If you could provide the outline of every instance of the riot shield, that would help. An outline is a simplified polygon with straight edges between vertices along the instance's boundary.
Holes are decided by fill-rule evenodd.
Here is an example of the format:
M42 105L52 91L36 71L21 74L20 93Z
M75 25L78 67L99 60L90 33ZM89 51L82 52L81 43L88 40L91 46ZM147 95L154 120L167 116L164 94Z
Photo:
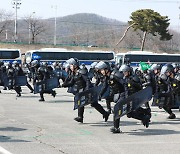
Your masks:
M9 83L7 74L6 73L2 73L1 76L1 86L3 86L8 87Z
M138 91L140 92L135 93L127 98L117 103L114 107L114 113L115 119L117 119L125 115L126 115L132 111L135 110L141 106L145 103L151 100L152 96L152 87L146 87L145 89Z
M54 77L56 78L51 78L46 80L45 83L45 90L51 90L55 88L58 88L59 85L58 78Z
M15 79L15 86L26 86L27 84L27 76L16 76Z
M108 86L104 94L103 94L101 98L104 99L108 98L110 94L110 87ZM102 88L102 86L101 84L99 88L103 89Z
M96 101L98 101L99 92L101 87L99 86L95 86L97 87L94 87L90 89L76 94L74 98L74 110L78 109L79 108L92 103Z
M56 72L56 76L60 79L65 79L68 75L66 71L64 70L57 70Z
M59 84L58 79L56 78L51 78L44 81L38 82L37 81L34 85L34 94L40 93L41 91L45 91L55 89L53 88L58 88Z
M101 83L101 85L93 87L94 88L91 88L88 90L75 94L74 101L74 110L80 107L82 107L91 103L98 101L98 96L99 98L100 92L101 90L103 85ZM110 87L108 86L107 90L105 92L102 96L102 97L100 98L105 99L109 96L110 92Z
M73 93L71 94L76 95L78 92L77 88L74 86L70 87L69 86L67 92L69 93Z
M156 93L153 97L153 99L152 106L156 106L160 108L164 108L163 107L167 105L165 104L167 100L166 101L166 97L161 97L157 94ZM179 109L180 105L180 97L177 93L177 95L175 95L173 100L175 101L171 102L173 104L170 104L170 108L173 109Z
M45 81L40 81L42 82L36 82L34 85L34 94L35 94L39 93L45 89Z
M174 109L179 109L180 111L180 97L177 93L177 95L175 95L175 102L173 107L171 108Z

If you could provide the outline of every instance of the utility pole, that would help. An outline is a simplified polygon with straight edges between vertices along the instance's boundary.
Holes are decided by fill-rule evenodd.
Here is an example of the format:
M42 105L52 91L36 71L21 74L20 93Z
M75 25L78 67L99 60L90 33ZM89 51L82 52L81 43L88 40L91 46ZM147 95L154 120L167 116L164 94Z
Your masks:
M6 39L6 43L8 40L7 29L6 30L6 34L5 35Z
M50 7L55 9L54 23L54 47L56 44L56 39L57 25L57 5Z
M15 17L14 30L15 30L14 33L14 42L17 42L17 10L20 9L21 1L22 0L13 0L12 3L13 7L15 10Z

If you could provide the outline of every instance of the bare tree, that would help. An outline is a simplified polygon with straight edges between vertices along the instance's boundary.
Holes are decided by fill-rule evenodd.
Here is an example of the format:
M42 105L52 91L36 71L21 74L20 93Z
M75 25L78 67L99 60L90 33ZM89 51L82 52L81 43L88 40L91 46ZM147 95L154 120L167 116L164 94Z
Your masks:
M36 17L32 17L32 15L30 16L24 18L26 19L24 19L27 24L27 25L29 32L29 36L30 38L28 39L32 40L29 42L33 44L35 43L35 38L36 40L37 36L43 33L47 30L47 23L41 19ZM31 37L30 35L31 33Z
M11 25L12 21L13 14L5 11L6 10L0 10L0 35L5 33L8 29L9 26Z

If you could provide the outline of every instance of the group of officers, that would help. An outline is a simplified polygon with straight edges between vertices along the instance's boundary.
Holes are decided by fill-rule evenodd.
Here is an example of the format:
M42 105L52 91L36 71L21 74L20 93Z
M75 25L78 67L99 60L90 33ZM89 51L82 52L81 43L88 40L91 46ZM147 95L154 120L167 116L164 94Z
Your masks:
M69 89L66 91L75 95L84 91L86 91L94 87L98 87L100 85L102 87L98 93L98 99L92 102L91 101L91 106L95 108L102 116L105 121L107 121L109 117L113 112L111 105L111 102L118 103L127 98L133 94L139 91L148 86L152 87L153 100L152 104L157 106L161 109L163 109L169 114L168 119L175 119L176 115L173 113L172 109L180 106L179 102L180 98L180 66L177 64L167 64L162 66L158 64L154 64L148 69L144 70L138 69L134 70L130 65L116 65L112 63L101 61L92 63L90 69L87 69L83 63L81 66L77 58L70 58L62 65L61 63L55 62L51 65L45 62L41 62L41 63L37 60L32 61L31 64L27 64L29 81L32 81L33 85L40 83L47 80L51 78L58 78L58 84L57 88L63 87ZM0 85L4 86L4 90L9 89L14 89L16 92L18 97L21 96L21 87L15 85L14 80L15 76L23 76L25 75L20 65L16 62L5 64L1 60L0 65ZM143 106L139 107L135 110L133 110L127 114L127 118L133 118L141 121L143 125L147 128L149 125L151 117L151 109L148 101ZM40 94L40 101L45 101L44 97L44 93L51 94L54 98L56 95L56 91L52 89L48 89L41 87ZM110 130L111 132L116 133L120 133L120 118L116 119L114 115L114 126ZM78 116L74 120L78 122L83 123L84 115L84 111L85 107L83 106L78 108ZM101 99L106 99L107 110L104 109L100 103ZM3 75L6 75L8 79L8 85L3 84ZM27 86L32 94L35 91L27 81L26 87ZM108 95L104 96L108 89ZM61 80L64 83L60 84Z

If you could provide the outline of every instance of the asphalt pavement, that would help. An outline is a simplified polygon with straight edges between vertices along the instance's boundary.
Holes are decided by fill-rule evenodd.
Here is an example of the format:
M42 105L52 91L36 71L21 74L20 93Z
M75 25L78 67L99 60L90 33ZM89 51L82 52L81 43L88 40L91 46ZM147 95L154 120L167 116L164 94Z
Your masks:
M49 94L45 94L45 102L39 102L39 94L33 95L27 87L23 87L22 97L17 97L14 91L7 90L2 92L0 95L0 153L9 154L7 153L20 154L62 154L60 153L69 154L145 154L180 154L180 114L179 110L173 110L177 118L173 120L167 119L168 114L156 107L152 107L152 116L149 128L145 128L140 121L134 119L128 118L125 116L121 118L121 123L120 125L122 132L121 134L113 134L109 131L113 124L113 117L111 113L108 121L104 122L102 115L90 106L85 106L84 123L82 124L73 120L77 115L77 111L73 109L73 95L67 93L67 89L63 88L56 89L57 95L55 98ZM104 99L101 103L106 110L106 107Z

